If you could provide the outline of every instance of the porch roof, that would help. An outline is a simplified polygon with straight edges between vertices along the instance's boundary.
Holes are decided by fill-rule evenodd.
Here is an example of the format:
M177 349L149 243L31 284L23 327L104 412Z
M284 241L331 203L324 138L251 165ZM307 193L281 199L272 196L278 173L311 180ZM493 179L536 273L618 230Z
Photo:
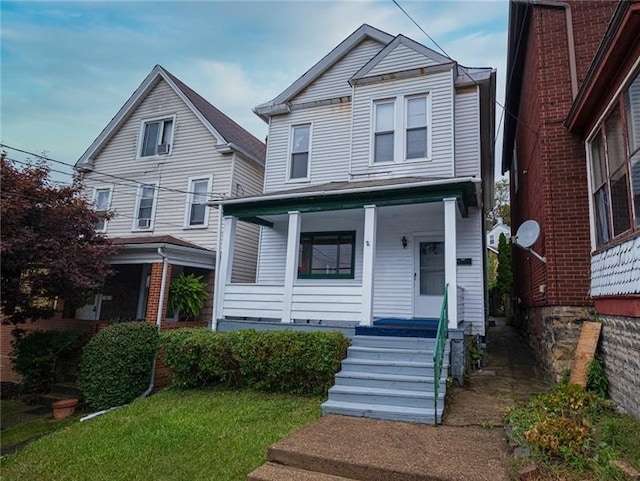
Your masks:
M384 206L436 202L446 198L456 198L458 207L462 217L467 217L469 206L478 206L481 187L481 180L473 177L455 178L401 177L403 178L383 179L349 182L333 182L280 192L275 192L249 197L216 201L210 204L222 206L224 214L233 216L242 220L262 225L271 225L269 221L259 217L268 215L285 214L290 211L311 212L360 208L369 205Z
M118 252L110 257L110 264L138 264L162 262L162 258L157 249L162 249L170 264L182 265L186 266L209 269L215 269L215 252L187 241L168 235L160 236L142 236L126 238L127 237L111 238L112 243L119 247Z

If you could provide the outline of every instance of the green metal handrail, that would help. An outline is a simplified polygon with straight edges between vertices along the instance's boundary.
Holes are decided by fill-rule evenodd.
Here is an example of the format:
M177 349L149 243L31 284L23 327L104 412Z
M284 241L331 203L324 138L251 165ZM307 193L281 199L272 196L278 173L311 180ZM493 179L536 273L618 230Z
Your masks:
M438 424L438 398L445 347L448 334L448 285L446 283L438 326L433 357L434 373L434 407L435 423Z

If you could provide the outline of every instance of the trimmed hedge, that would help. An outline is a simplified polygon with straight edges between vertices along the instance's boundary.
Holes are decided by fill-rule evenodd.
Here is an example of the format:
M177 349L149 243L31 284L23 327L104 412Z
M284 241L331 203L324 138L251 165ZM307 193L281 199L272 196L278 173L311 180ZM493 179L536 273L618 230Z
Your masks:
M262 331L246 330L221 333L202 328L179 330L161 333L161 344L164 355L164 363L170 369L175 387L190 388L217 385L248 388L260 391L300 394L324 394L334 384L334 376L339 369L349 344L349 339L339 332Z
M109 326L94 336L85 348L81 361L78 385L87 403L94 409L106 409L128 403L143 393L149 384L154 359L157 353L159 336L156 325L143 322L129 322Z

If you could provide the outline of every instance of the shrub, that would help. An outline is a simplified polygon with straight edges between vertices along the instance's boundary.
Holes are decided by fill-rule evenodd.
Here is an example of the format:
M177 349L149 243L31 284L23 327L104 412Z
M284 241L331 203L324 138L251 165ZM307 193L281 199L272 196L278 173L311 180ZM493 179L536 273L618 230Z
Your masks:
M87 403L94 409L104 409L128 403L141 394L149 384L153 362L158 350L158 334L156 325L140 322L131 322L112 325L99 332L85 347L80 366L80 376L77 383Z
M48 392L52 383L57 379L59 372L59 363L65 357L74 354L78 348L79 339L82 335L82 331L76 329L56 330L35 330L27 333L23 330L15 329L12 333L14 338L12 342L13 350L10 356L14 370L22 376L21 383L21 391L27 393L39 393Z
M229 387L243 387L261 391L301 394L325 394L333 383L335 374L339 370L341 361L345 356L349 340L339 332L260 331L246 330L224 333L214 332L204 329L185 329L162 333L161 338L165 364L172 372L174 385L180 387L196 387L220 384Z

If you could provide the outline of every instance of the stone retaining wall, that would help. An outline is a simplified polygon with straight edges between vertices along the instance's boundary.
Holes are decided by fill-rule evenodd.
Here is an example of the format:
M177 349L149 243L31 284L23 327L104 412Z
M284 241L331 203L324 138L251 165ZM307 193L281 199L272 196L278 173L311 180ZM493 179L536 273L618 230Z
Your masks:
M607 377L609 381L609 393L612 400L618 404L628 413L640 418L640 318L601 315L600 319L603 324L600 345Z

